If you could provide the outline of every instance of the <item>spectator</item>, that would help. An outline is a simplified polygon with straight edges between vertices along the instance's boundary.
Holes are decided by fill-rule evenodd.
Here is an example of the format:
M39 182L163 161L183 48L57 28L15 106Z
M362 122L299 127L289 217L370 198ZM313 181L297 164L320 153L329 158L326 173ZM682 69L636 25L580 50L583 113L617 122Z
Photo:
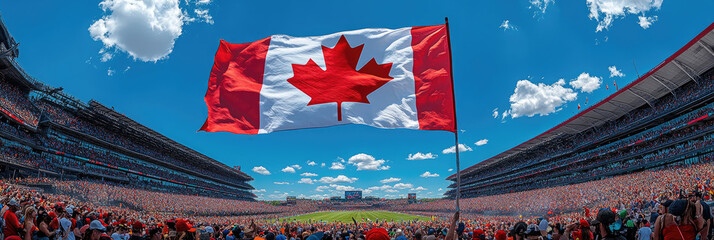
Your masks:
M646 220L642 220L639 225L640 228L639 229L636 236L637 240L653 240L653 233L650 227L648 226L647 225L648 221Z
M14 198L7 203L7 209L4 214L3 218L5 225L3 231L5 239L12 236L17 236L19 237L22 230L22 227L15 212L19 210L20 206Z

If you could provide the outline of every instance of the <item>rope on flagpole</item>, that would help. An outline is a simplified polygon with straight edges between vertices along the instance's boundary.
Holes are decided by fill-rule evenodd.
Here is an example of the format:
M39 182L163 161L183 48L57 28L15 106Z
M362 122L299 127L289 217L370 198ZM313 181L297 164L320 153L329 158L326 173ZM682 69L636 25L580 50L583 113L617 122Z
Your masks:
M453 108L454 120L453 118L454 124L455 148L456 160L457 182L457 189L455 199L456 197L456 212L460 212L460 205L461 183L460 163L459 152L459 147L460 149L458 138L458 130L456 118L456 114L455 93L453 75L453 69L451 47L450 38L448 17L445 17L445 23L447 39L448 48L450 65L450 74L452 90Z

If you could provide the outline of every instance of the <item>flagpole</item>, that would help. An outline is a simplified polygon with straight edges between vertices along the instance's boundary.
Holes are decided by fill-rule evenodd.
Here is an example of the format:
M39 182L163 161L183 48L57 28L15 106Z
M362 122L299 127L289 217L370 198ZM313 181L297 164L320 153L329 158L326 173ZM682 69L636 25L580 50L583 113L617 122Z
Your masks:
M456 162L457 180L456 203L456 212L460 212L460 205L461 183L460 162L459 151L459 147L460 149L458 138L458 134L459 130L457 126L456 110L455 97L455 93L453 75L453 68L451 47L450 38L448 17L445 17L445 21L447 40L448 48L449 52L450 70L450 74L452 90L453 108L454 120L454 128L455 146Z

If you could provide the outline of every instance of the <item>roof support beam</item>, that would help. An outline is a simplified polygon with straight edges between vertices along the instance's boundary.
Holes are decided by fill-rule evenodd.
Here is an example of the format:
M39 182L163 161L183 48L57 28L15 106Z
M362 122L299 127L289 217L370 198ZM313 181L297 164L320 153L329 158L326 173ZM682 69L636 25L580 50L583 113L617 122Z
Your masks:
M618 104L613 103L617 101L611 100L613 101L609 101L605 102L608 103L626 112L628 112L632 109L627 109ZM631 105L630 107L632 107Z
M593 109L593 110L604 111L609 113L615 116L617 115L617 113L609 110L598 108L597 109Z
M650 107L654 108L652 104L647 100L638 94L631 90L631 88L627 90L629 92L638 97L647 103Z
M631 107L632 109L636 109L636 107L626 102L624 102L616 100L612 100L610 101L626 105Z
M671 94L675 97L676 97L676 95L670 87L669 87L661 81L660 82L659 78L654 75L652 75L651 78L652 78L656 81L658 82L666 88L668 89Z
M600 119L604 122L609 120L610 119L609 116L608 116L597 111L595 111L599 109L593 109L591 112L595 113L603 117L603 119Z
M680 62L676 60L675 60L673 61L672 61L678 68L684 72L687 76L698 84L697 77L698 79L698 75L694 75L694 74L689 72L689 71L684 69L684 67L691 69L683 63Z
M590 125L576 124L572 124L571 122L571 125L585 127L590 128L588 127L592 127Z
M702 47L713 56L714 56L714 50L712 50L712 48L702 41L699 41L698 44Z
M674 86L674 89L678 88L680 86L672 82L665 78L659 77L657 78L669 84ZM657 76L653 74L652 76Z
M595 112L602 115L602 116L606 117L606 120L604 121L609 121L609 120L614 118L617 117L617 114L611 111L603 109L593 109L593 112ZM596 110L599 111L603 111L610 114L611 115L607 116L606 115L599 112L596 112Z
M652 95L646 91L639 89L635 89L637 88L633 87L629 89L632 90L637 90L641 93L645 94L646 95L652 99L652 101L656 100L658 98L656 98Z
M600 122L601 120L601 119L593 117L582 115L579 117L583 118L587 118L595 120L591 122L587 121L586 122L590 124L589 127L595 127L599 120Z
M573 128L566 125L563 125L565 126L561 126L568 129L572 131L574 132L572 133L577 133L581 132Z

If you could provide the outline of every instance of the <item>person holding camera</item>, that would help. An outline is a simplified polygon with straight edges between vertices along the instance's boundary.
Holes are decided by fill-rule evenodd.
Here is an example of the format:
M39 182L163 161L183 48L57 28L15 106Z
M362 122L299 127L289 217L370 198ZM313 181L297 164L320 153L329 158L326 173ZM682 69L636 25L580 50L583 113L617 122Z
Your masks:
M603 208L598 211L596 219L592 221L591 226L593 226L595 231L594 234L594 239L613 240L626 240L626 238L622 236L617 234L617 232L612 230L609 226L616 222L616 215L611 209L607 208Z
M560 238L560 240L569 240L571 235L573 240L593 240L594 236L591 231L589 222L584 219L579 220L581 221L571 224L567 225L563 234Z

